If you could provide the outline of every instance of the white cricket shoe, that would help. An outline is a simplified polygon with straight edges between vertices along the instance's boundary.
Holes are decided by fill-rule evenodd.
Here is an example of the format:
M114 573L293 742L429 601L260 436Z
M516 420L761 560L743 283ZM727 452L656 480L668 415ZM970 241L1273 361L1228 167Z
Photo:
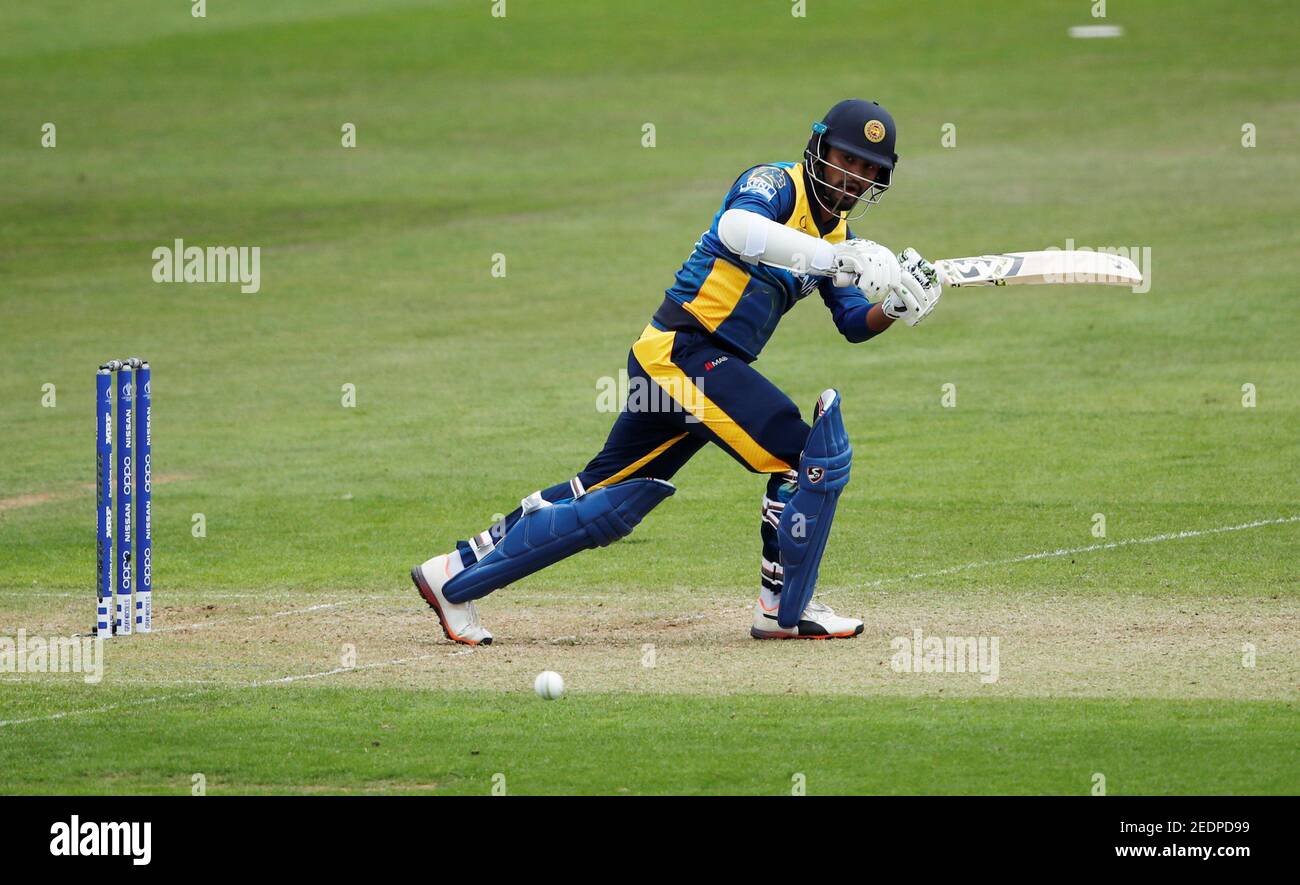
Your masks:
M437 556L412 569L411 576L421 596L436 613L446 636L453 641L472 646L492 644L492 634L481 624L474 602L457 604L449 602L442 594L442 587L464 568L458 550L448 554Z
M795 638L814 639L851 638L863 633L864 625L861 620L837 616L827 605L811 600L802 614L798 626L788 629L782 628L777 621L777 606L767 609L760 598L755 604L753 625L751 629L751 636L756 639L786 639Z

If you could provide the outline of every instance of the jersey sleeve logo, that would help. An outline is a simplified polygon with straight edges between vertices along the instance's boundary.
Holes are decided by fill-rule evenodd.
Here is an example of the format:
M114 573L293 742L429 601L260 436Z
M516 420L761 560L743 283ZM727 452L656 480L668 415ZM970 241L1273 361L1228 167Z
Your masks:
M759 194L769 201L774 200L779 190L787 184L786 173L779 168L770 166L757 168L751 173L738 191L739 194L750 193L755 193Z

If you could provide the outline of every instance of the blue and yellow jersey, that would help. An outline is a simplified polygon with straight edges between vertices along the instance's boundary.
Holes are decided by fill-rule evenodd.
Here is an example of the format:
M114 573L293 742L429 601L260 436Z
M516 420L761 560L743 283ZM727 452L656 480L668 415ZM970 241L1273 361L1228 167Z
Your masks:
M860 289L832 287L828 279L746 262L722 242L718 234L718 220L727 209L745 209L834 244L853 236L842 216L828 229L819 229L812 208L803 164L781 162L749 168L734 182L710 225L678 273L652 323L660 329L705 331L747 360L753 361L774 332L782 315L817 288L842 334L851 341L863 341L873 336L866 323L866 313L872 306Z

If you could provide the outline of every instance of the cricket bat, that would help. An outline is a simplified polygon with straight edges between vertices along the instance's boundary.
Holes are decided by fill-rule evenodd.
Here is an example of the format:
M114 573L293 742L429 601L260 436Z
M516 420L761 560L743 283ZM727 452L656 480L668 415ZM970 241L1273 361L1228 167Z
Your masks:
M937 260L934 264L941 284L947 287L1077 283L1137 286L1142 284L1142 275L1134 262L1127 257L1105 252L1073 250L1045 250Z

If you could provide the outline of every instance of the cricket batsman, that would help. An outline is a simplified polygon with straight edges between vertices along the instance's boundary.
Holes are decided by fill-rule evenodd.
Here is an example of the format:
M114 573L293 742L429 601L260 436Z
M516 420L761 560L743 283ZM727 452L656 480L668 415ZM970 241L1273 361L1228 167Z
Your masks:
M882 245L855 237L848 224L878 202L890 185L898 159L894 118L875 102L854 99L838 102L813 128L801 163L779 162L750 167L737 178L628 356L629 387L655 396L628 396L601 451L575 477L532 493L501 522L413 568L412 577L421 596L436 613L448 638L471 646L491 644L493 635L481 623L474 601L579 551L620 540L675 489L669 480L706 443L718 445L749 471L769 476L761 507L761 584L750 633L755 639L848 638L862 633L863 621L838 615L811 598L839 496L849 479L852 452L842 418L840 392L826 389L816 401L809 426L792 400L752 366L784 315L816 290L841 334L852 343L866 342L900 320L913 327L933 311L942 293L933 265L910 247L897 255Z

